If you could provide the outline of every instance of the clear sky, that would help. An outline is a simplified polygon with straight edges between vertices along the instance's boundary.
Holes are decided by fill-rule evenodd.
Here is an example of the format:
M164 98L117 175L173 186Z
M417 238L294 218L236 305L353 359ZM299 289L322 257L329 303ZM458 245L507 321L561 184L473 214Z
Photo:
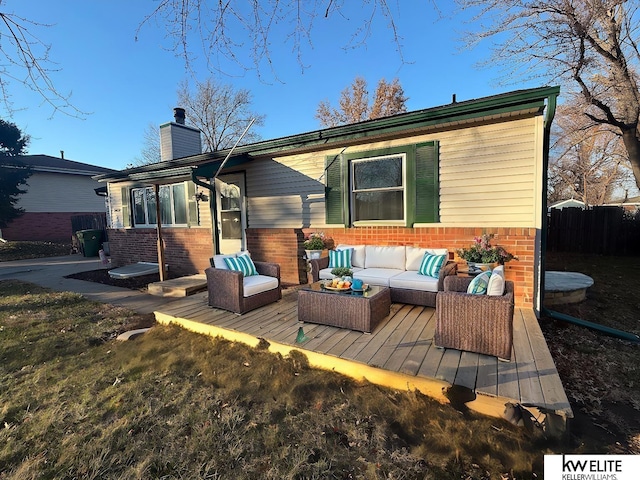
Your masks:
M136 28L158 3L153 0L114 0L106 1L72 0L3 0L2 9L51 26L38 28L36 32L41 41L51 45L50 57L60 70L50 75L57 88L64 93L72 92L71 102L79 109L89 113L81 118L55 113L39 98L16 82L12 82L10 91L16 112L10 117L3 107L0 116L13 122L32 138L28 153L59 156L62 149L66 159L122 170L140 154L143 146L143 134L148 125L172 121L178 83L188 78L183 61L167 48L170 44L161 25L151 23L143 27L136 42ZM434 9L434 1L412 1L389 2L400 9L395 14L402 38L404 63L397 52L384 18L380 16L364 48L344 49L352 33L361 24L360 1L347 2L359 7L343 17L317 18L312 36L313 46L304 49L303 63L308 67L302 71L286 35L287 25L279 25L272 40L275 78L268 69L262 69L262 80L252 71L244 73L225 68L233 75L217 76L219 81L252 91L254 112L266 115L265 124L256 131L266 140L320 129L314 116L319 102L326 99L336 106L340 92L358 76L364 76L372 92L380 77L389 80L398 77L408 99L409 111L449 104L454 93L459 102L518 89L542 86L537 84L521 84L511 87L499 87L496 81L500 73L496 68L480 70L475 64L488 58L488 46L470 51L462 51L461 32L466 28L460 16L445 17L454 10L448 1L437 2L441 15ZM201 81L211 75L201 60L193 64L197 76Z

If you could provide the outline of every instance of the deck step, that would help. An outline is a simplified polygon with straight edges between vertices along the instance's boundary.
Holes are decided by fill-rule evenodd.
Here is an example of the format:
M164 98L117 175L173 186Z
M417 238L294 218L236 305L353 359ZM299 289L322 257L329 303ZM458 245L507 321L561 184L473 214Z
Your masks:
M152 283L148 285L148 293L156 296L169 297L185 297L203 291L207 289L207 283L205 274L198 274L194 275L188 276Z

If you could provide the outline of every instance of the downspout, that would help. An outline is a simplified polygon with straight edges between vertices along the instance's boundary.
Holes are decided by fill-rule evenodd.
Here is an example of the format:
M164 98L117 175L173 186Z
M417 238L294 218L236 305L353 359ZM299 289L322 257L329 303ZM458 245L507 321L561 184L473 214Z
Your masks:
M217 210L215 199L215 178L213 185L204 182L198 179L195 173L195 170L192 170L191 175L191 179L193 183L206 189L210 191L210 207L212 214L212 220L213 226L212 233L213 237L212 242L214 245L214 254L216 255L220 253L220 251L217 239L219 238Z
M547 216L547 195L548 175L549 153L551 129L551 124L556 112L557 100L558 94L553 94L548 97L547 109L545 119L543 145L543 180L542 189L543 193L542 198L542 230L540 264L540 314L556 320L562 321L583 327L617 338L640 344L640 337L634 334L573 317L562 313L547 309L544 305L546 260L548 221Z

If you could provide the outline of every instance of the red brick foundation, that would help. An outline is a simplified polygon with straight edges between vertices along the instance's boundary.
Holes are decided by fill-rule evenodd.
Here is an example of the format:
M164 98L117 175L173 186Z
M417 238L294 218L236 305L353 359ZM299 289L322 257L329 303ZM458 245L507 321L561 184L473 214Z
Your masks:
M393 227L360 227L358 228L330 228L322 230L326 236L332 238L335 244L407 245L436 248L447 248L455 261L465 263L454 254L457 249L470 246L476 237L486 233L496 234L493 244L499 244L520 259L507 263L505 267L506 278L515 282L516 305L526 307L532 307L534 299L534 254L536 235L536 228L481 228L435 227L415 228ZM315 230L311 229L247 229L247 248L255 259L279 263L281 267L282 281L286 283L306 283L307 279L303 245L304 237Z
M455 261L465 263L454 254L457 249L470 246L475 237L487 233L495 234L494 244L499 244L518 257L520 261L513 261L506 264L506 278L515 282L516 305L532 308L534 299L534 254L536 235L536 228L474 228L440 227L411 228L395 227L361 227L356 228L331 228L323 230L326 236L332 238L335 244L406 245L421 247L447 248ZM250 229L246 231L248 249L254 260L280 263L282 281L286 284L301 284L307 282L306 266L303 243L305 236L316 230L283 228L265 229ZM207 268L213 251L211 230L200 228L173 228L163 230L166 260L172 270L180 274L190 274L202 272ZM142 261L157 262L157 238L155 229L110 229L108 232L112 262L116 267Z
M211 264L209 260L212 256L212 234L210 229L202 228L169 228L161 230L165 248L165 261L169 266L170 270L182 275L201 273ZM157 233L155 229L109 229L108 232L110 253L112 264L117 267L140 262L158 262L157 249Z

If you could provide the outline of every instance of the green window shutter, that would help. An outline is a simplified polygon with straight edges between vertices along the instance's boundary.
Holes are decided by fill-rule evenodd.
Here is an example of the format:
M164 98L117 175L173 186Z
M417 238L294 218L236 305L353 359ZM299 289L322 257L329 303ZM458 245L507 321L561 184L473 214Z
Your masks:
M325 174L326 178L325 187L325 202L326 224L340 224L348 226L348 215L346 214L348 207L348 192L346 191L345 162L341 154L336 156L327 156L325 159Z
M434 223L439 221L439 181L438 142L434 141L416 145L415 162L415 223Z
M131 217L130 198L130 187L121 187L121 206L123 225L125 227L131 227L132 225Z
M199 226L198 203L195 197L196 193L196 185L192 182L190 180L187 184L188 213L188 226Z

